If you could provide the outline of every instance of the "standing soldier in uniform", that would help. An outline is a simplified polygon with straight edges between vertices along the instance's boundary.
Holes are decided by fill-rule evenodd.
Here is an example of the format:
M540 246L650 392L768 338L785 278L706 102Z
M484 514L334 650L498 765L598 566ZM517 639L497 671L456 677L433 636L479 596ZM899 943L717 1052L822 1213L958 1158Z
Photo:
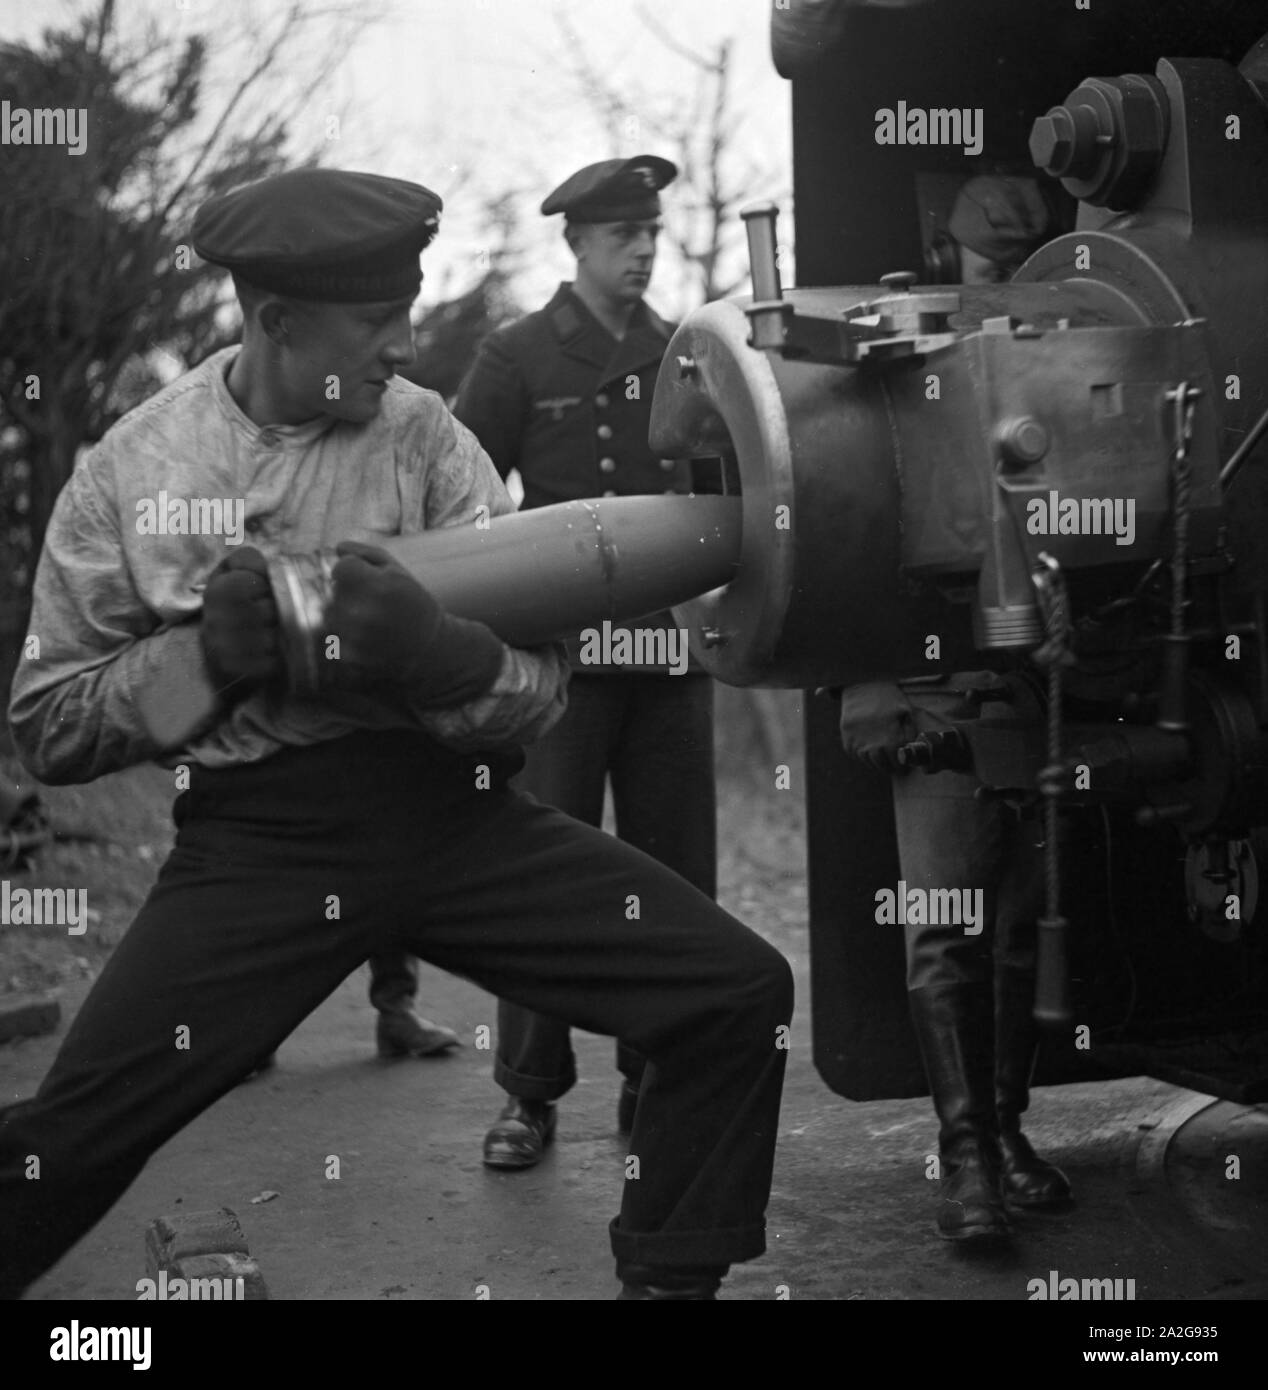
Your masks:
M691 491L689 464L656 457L647 445L653 385L672 329L643 300L654 263L660 211L659 191L678 174L673 163L650 155L594 163L576 172L543 201L543 215L564 214L564 233L578 266L574 283L561 285L546 307L487 338L460 391L454 413L478 436L503 479L515 468L523 480L525 509L587 497ZM711 898L716 893L716 836L711 681L698 668L672 675L664 667L587 665L577 641L568 645L573 669L567 713L530 751L521 785L539 799L597 827L602 821L606 780L611 780L618 835L677 872ZM577 1080L567 1024L501 1000L495 1078L510 1098L484 1142L484 1161L490 1166L521 1169L537 1162L555 1130L557 1101ZM630 1131L643 1060L619 1046L616 1060L624 1078L618 1108L618 1129ZM659 613L638 622L641 628L673 628L670 613Z
M36 1096L0 1111L0 1296L14 1297L108 1211L158 1147L224 1094L371 954L405 950L519 1003L624 1040L649 1059L629 1151L638 1158L610 1233L626 1300L710 1300L729 1264L761 1254L786 1051L776 1045L792 1009L792 974L778 952L656 861L507 787L525 744L549 729L564 707L567 671L559 649L508 647L485 624L454 618L374 541L514 510L484 450L435 395L395 378L414 355L410 312L441 201L420 185L364 174L308 168L213 197L194 218L194 250L233 272L244 315L242 345L215 354L118 421L78 465L54 507L35 581L31 622L41 656L19 664L9 713L20 758L42 781L72 783L160 755L191 778L174 805L177 839L152 891L90 992ZM313 699L288 694L266 556L338 546L326 625L326 687ZM177 673L200 674L218 702L178 747L156 737L137 695ZM162 489L176 499L228 498L248 534L150 534L137 519ZM625 917L631 894L642 904L639 921Z
M942 1238L957 1241L995 1240L1010 1234L1009 1211L1056 1209L1070 1204L1071 1188L1063 1172L1037 1155L1020 1129L1039 1043L1034 1008L1037 922L1043 911L1042 826L1036 812L977 796L982 784L971 771L945 770L930 774L897 765L897 750L921 734L947 728L976 699L984 719L1035 718L1036 704L1023 675L983 671L952 674L941 681L874 682L844 690L839 724L845 751L880 770L891 770L902 881L925 891L967 885L983 890L984 909L981 935L967 936L960 925L910 924L905 927L909 1007L939 1123L941 1182L937 1229ZM968 181L958 193L948 227L959 248L960 283L983 284L1004 281L1055 231L1053 206L1032 177L983 176Z

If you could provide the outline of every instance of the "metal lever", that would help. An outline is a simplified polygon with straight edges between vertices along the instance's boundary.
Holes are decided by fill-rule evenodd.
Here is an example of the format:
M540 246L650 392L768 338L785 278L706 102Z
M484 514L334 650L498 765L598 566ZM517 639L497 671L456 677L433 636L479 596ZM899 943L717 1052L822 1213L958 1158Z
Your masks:
M1037 933L1036 995L1034 1016L1039 1025L1052 1028L1068 1026L1072 1019L1068 948L1069 927L1065 918L1057 915L1039 918Z
M785 346L793 306L783 299L777 256L776 222L778 214L777 204L768 201L751 205L740 212L745 223L754 301L744 309L751 322L750 346L760 349L779 351Z

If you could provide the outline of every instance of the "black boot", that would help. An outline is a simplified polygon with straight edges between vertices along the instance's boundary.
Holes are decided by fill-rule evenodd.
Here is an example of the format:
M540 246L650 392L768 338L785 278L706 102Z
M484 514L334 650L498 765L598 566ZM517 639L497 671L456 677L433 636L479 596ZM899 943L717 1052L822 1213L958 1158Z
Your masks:
M940 1125L939 1142L942 1179L937 1227L943 1239L962 1241L1007 1237L1009 1225L999 1189L1000 1154L996 1137L993 1053L993 990L990 982L937 985L908 991L909 1004Z
M483 1162L488 1167L506 1169L521 1169L535 1166L543 1157L546 1146L553 1141L557 1124L556 1102L522 1098L509 1094L507 1102L495 1123L486 1134L483 1146Z
M434 1056L462 1045L456 1033L421 1016L412 1006L417 987L417 966L413 957L404 952L392 952L371 956L369 999L378 1012L376 1035L378 1054L384 1058Z
M999 969L995 979L996 1035L996 1106L1002 1158L1001 1190L1008 1206L1027 1209L1061 1209L1072 1202L1070 1183L1060 1169L1039 1158L1021 1131L1020 1118L1029 1106L1029 1087L1038 1048L1038 1027L1033 1018L1035 976L1023 971Z

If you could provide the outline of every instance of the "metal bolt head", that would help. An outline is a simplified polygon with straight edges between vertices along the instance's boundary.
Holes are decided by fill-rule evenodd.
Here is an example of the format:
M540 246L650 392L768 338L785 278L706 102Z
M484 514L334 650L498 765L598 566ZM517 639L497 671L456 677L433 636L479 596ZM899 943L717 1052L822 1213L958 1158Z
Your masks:
M1039 168L1055 174L1060 174L1068 168L1074 147L1073 129L1066 112L1059 107L1034 120L1029 139L1029 147L1033 163Z
M935 746L927 736L922 736L901 746L896 753L896 759L900 766L906 768L931 766L934 760Z
M1026 415L1005 419L1000 425L997 432L997 439L1001 453L1007 462L1018 465L1026 465L1036 463L1044 457L1050 446L1049 434L1042 422L1032 416Z
M900 292L907 292L916 283L917 277L913 271L899 271L885 274L880 277L880 284Z

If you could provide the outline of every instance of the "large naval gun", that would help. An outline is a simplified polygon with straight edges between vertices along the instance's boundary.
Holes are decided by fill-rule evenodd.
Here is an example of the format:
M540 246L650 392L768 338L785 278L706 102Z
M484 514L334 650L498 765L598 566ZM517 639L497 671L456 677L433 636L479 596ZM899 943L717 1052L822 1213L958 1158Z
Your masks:
M877 923L876 892L899 879L886 779L841 759L828 689L875 678L910 680L986 667L1029 674L1027 708L1006 724L983 720L970 688L955 727L900 750L908 769L973 768L988 795L1042 800L1048 819L1048 909L1041 923L1037 1014L1050 1028L1046 1080L1144 1071L1236 1099L1268 1096L1268 913L1260 887L1268 838L1268 338L1268 40L1234 58L1178 28L1119 36L1119 52L1155 57L1145 69L1102 78L1068 71L1088 57L1086 30L1069 42L1052 6L1025 40L997 5L975 4L974 47L1028 43L1026 81L999 96L1034 165L1078 201L1074 229L1041 247L1005 285L925 284L899 260L870 281L782 290L774 206L746 209L754 298L708 305L686 319L670 344L656 388L651 443L658 452L716 468L743 505L737 577L675 610L702 665L724 682L819 689L808 722L809 835L816 1064L831 1086L857 1100L923 1090L902 992L901 933ZM905 43L898 13L866 16L854 5L828 51L786 50L793 70L798 254L816 277L920 246L898 232L906 215L928 248L942 169L879 161L872 118L897 89L875 73L899 54L907 107L933 107L949 54L932 31L942 19L951 53L965 7L923 4ZM969 64L958 89L960 106L985 93L999 66ZM859 196L859 168L886 172ZM855 228L881 222L865 252ZM838 120L834 142L823 137L827 111Z
M899 881L889 780L842 757L831 690L856 682L992 669L1024 674L1021 718L993 724L968 688L955 727L902 749L910 773L972 767L988 795L1042 800L1052 828L1036 1014L1051 1026L1040 1081L1144 1072L1240 1101L1268 1098L1268 910L1260 884L1268 853L1268 46L1268 1L1131 0L1083 9L1059 0L830 0L773 10L775 64L792 79L799 288L782 290L774 206L747 210L754 298L708 305L687 318L669 346L655 393L651 445L665 457L690 460L712 496L587 500L381 542L454 613L486 621L509 642L529 645L672 605L702 665L724 682L821 691L807 700L807 789L815 1062L830 1087L854 1099L920 1094L925 1081L906 1010L901 934L877 922L876 894ZM1003 285L948 284L944 214L956 188L984 166L1036 168L1064 187L1078 218ZM319 693L331 658L323 628L333 555L272 556L270 567L293 694ZM216 714L215 695L199 673L182 673L139 698L158 743L174 749ZM882 120L925 113L922 140L881 141ZM930 130L956 131L976 134L959 149L930 146Z

